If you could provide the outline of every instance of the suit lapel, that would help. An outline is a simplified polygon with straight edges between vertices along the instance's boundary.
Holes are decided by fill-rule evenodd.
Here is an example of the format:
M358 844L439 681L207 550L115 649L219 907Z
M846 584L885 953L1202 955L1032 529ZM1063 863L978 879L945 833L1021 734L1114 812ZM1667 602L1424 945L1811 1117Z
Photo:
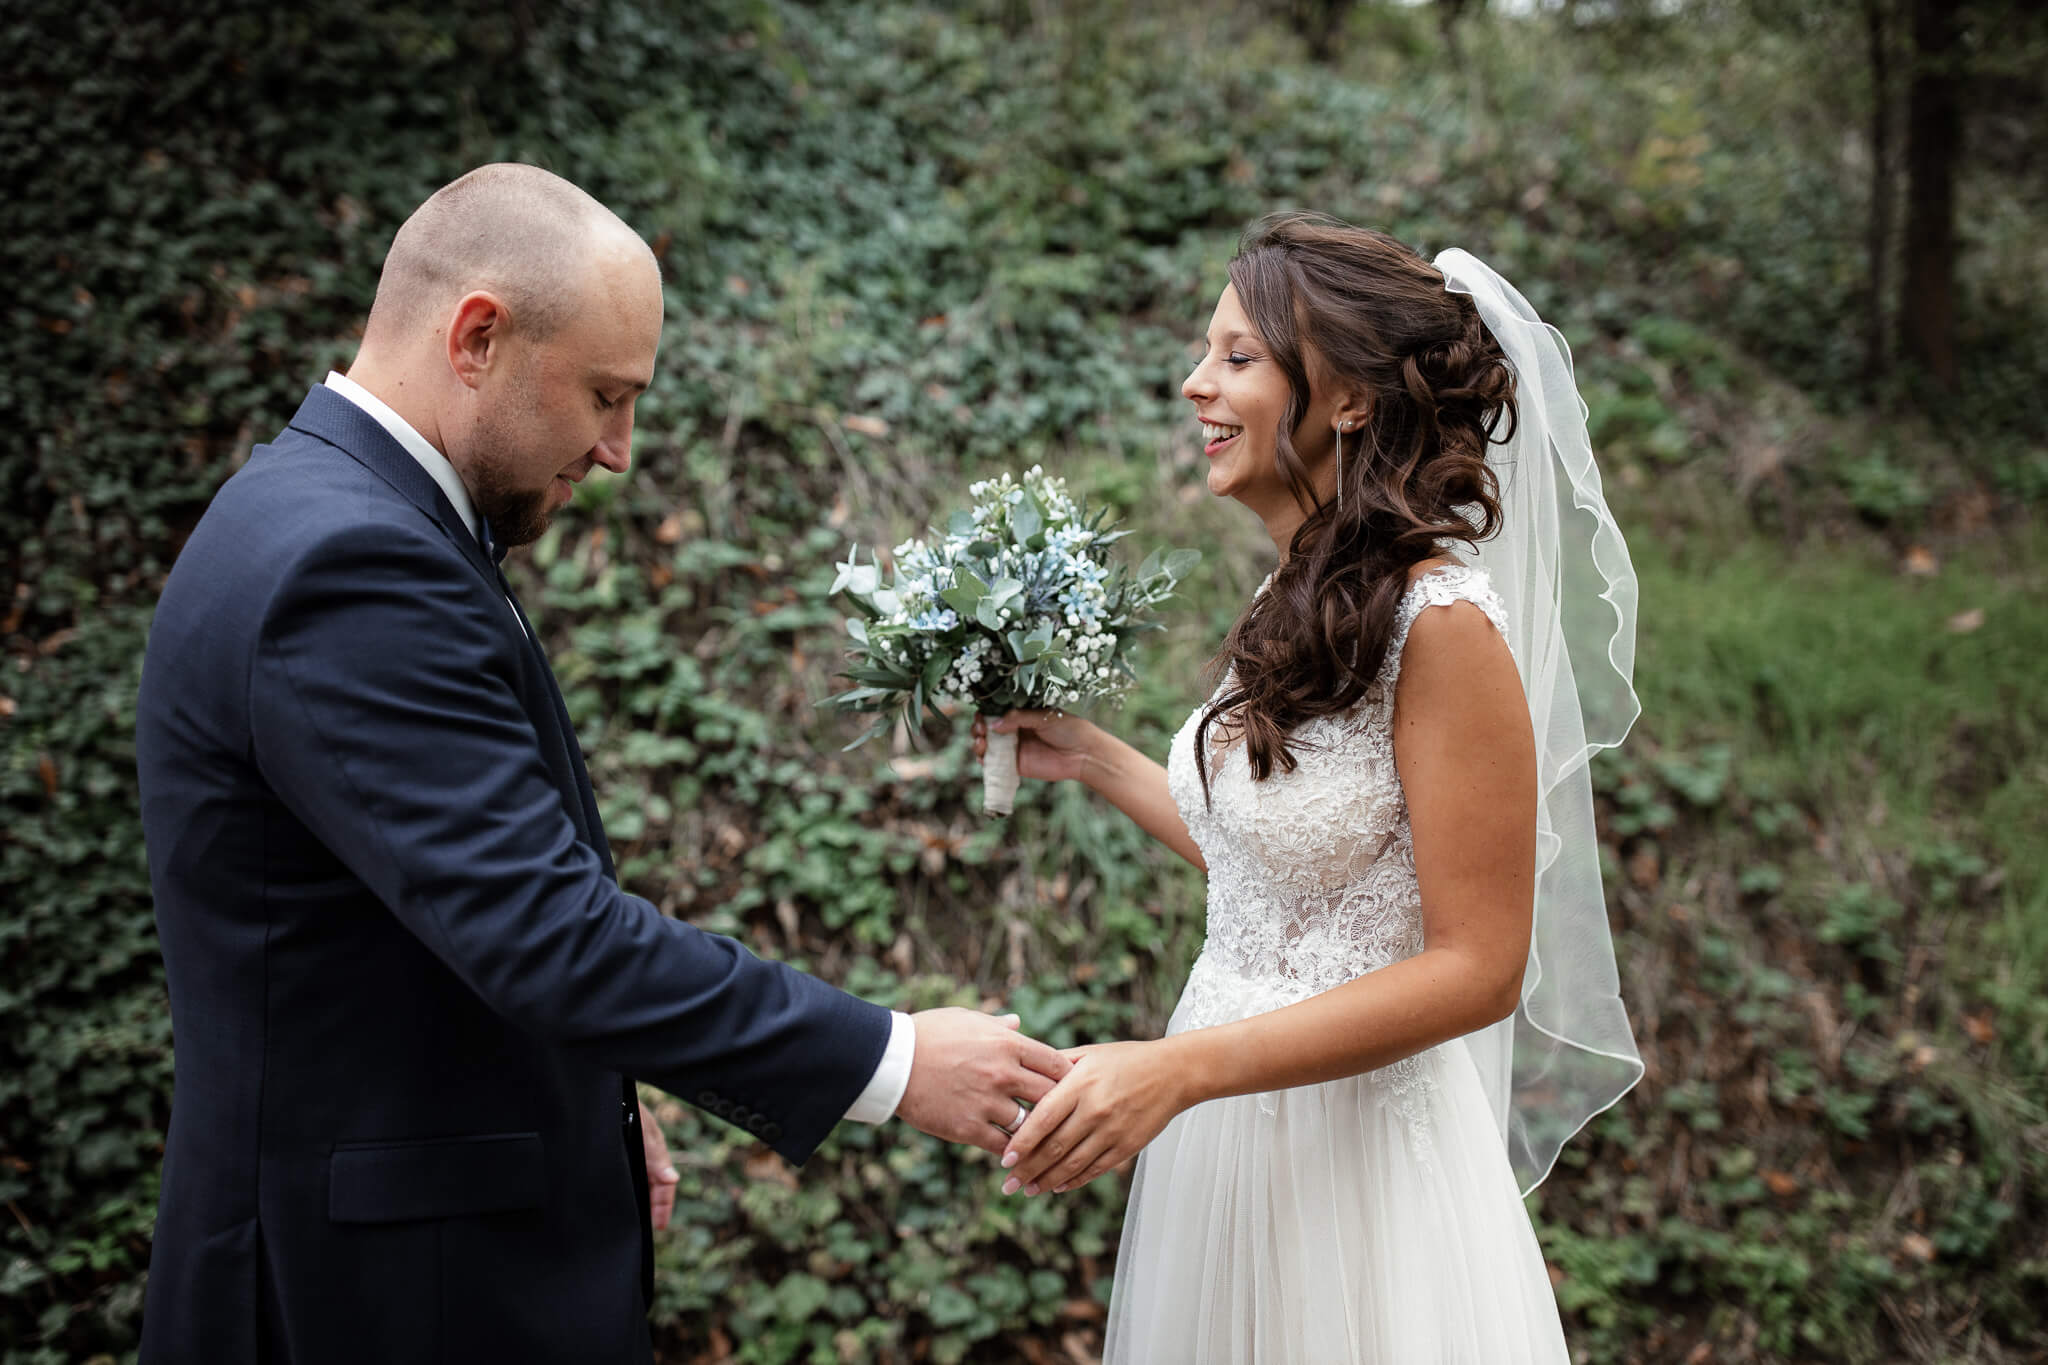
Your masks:
M339 393L322 384L314 386L288 426L332 445L371 471L432 519L487 584L497 579L496 568L434 480L411 454L374 418Z
M481 545L428 472L368 413L325 385L315 385L288 426L332 446L370 470L434 521L492 592L511 605L527 656L534 690L545 698L542 715L529 706L529 715L545 742L550 730L568 780L563 794L565 807L587 843L595 849L607 876L617 879L585 763L573 733L563 697L534 630L501 571L502 547ZM484 526L486 540L491 537L487 521Z
M499 568L493 565L494 575L524 632L529 654L537 668L552 709L555 723L574 783L581 816L578 823L586 839L596 851L606 875L616 880L616 873L594 797L594 790L560 690L533 626ZM502 551L493 548L493 558L502 557Z

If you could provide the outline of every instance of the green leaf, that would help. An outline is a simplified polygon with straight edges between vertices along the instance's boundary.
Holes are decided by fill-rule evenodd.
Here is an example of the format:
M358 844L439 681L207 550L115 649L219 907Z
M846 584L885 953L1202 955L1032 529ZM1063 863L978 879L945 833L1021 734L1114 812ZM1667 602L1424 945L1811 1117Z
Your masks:
M1202 558L1202 552L1194 549L1178 549L1167 554L1164 561L1164 572L1177 583L1183 579L1198 566Z
M871 740L887 733L894 726L896 717L892 712L886 712L881 715L865 730L856 738L842 748L841 752L847 752L859 747Z
M941 598L964 618L977 616L980 605L988 596L990 589L986 583L963 567L957 571L955 586L941 592Z
M1020 544L1033 549L1042 548L1045 519L1044 510L1033 495L1027 492L1011 510L1010 524L1014 539Z
M924 668L921 680L922 687L926 693L934 692L946 676L955 658L951 652L941 652L933 655Z

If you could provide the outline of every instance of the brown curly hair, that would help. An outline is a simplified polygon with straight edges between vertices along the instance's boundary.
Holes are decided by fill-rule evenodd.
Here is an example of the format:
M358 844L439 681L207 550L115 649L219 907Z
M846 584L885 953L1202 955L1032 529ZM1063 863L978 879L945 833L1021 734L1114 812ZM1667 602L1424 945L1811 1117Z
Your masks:
M1205 800L1210 790L1208 728L1227 716L1226 732L1243 735L1254 780L1296 767L1288 737L1303 723L1352 708L1379 675L1411 569L1452 541L1476 542L1495 533L1500 517L1497 482L1485 459L1489 442L1508 440L1517 419L1512 371L1469 296L1446 292L1442 274L1397 239L1317 214L1285 213L1262 218L1245 230L1228 272L1240 301L1289 383L1292 395L1276 439L1276 464L1306 516L1270 583L1238 619L1214 664L1229 682L1203 715L1194 740ZM1327 502L1318 496L1292 440L1311 402L1311 388L1348 379L1369 397L1363 431L1345 438L1339 495Z

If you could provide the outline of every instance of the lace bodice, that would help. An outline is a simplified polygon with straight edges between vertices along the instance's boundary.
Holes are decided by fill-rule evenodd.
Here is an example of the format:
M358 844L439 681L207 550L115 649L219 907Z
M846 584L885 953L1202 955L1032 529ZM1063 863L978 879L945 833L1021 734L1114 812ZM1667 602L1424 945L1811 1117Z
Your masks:
M1312 721L1296 729L1289 744L1298 766L1254 782L1241 740L1216 749L1221 722L1209 728L1211 802L1205 807L1193 746L1203 707L1197 707L1173 740L1168 763L1169 789L1208 867L1207 941L1188 982L1175 1028L1189 1028L1227 1022L1295 1003L1422 950L1422 923L1408 810L1394 761L1391 722L1402 651L1415 618L1428 607L1470 600L1506 635L1503 607L1483 572L1461 564L1433 569L1414 580L1403 597L1380 675L1358 704L1345 713Z

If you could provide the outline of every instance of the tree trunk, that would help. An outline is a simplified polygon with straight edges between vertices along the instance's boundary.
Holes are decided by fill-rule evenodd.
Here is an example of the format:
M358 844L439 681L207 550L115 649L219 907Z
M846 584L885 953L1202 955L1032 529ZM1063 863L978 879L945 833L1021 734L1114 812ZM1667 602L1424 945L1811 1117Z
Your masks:
M1885 319L1889 288L1888 267L1892 235L1892 209L1896 194L1893 140L1893 112L1889 38L1891 0L1864 0L1871 67L1871 198L1867 248L1869 280L1868 311L1866 322L1866 380L1873 398L1879 397L1890 368L1890 344Z
M1906 157L1908 178L1904 273L1899 321L1903 351L1917 361L1929 378L1942 388L1954 390L1958 380L1955 329L1955 184L1963 136L1958 34L1960 0L1913 0L1914 57L1909 99Z
M1289 7L1291 22L1296 31L1306 41L1312 60L1319 62L1329 62L1335 54L1338 39L1354 0L1292 0Z
M1467 0L1436 0L1436 10L1441 37L1447 47L1455 54L1458 49L1456 33L1458 22L1467 4Z

